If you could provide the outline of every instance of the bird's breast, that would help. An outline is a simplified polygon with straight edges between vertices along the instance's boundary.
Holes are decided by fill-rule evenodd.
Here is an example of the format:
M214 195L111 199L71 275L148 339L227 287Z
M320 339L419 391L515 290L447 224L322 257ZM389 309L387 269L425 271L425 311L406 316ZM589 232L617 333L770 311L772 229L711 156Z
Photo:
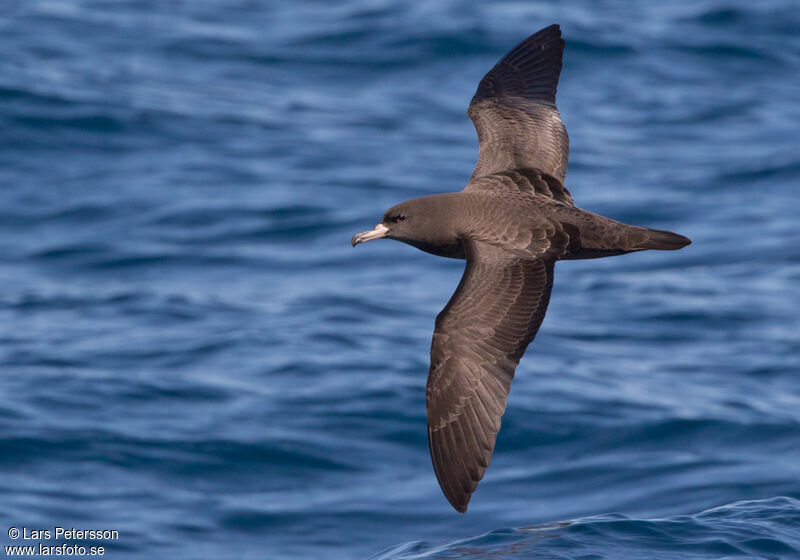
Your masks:
M442 241L435 243L431 243L415 240L404 240L407 244L411 245L420 250L442 257L458 259L466 259L466 255L460 238L453 238L452 240Z

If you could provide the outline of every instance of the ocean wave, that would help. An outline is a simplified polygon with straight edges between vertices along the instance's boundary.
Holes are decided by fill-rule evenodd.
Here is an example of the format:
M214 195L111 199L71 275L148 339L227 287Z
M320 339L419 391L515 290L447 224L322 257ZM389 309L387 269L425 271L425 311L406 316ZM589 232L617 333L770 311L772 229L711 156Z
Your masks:
M434 544L420 541L401 544L373 557L373 560L412 560L458 558L526 559L530 558L628 560L632 558L658 558L662 560L690 560L732 558L761 558L794 560L800 555L800 501L790 497L777 497L768 499L737 502L693 514L653 519L638 519L616 514L603 515L528 527L501 529L475 536Z

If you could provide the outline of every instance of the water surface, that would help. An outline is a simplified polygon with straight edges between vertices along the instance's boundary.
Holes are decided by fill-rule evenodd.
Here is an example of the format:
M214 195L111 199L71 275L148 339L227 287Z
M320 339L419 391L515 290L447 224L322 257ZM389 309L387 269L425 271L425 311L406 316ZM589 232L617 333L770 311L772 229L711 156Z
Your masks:
M694 0L657 6L650 2L394 2L112 2L93 0L8 2L0 11L0 492L0 526L117 528L121 539L106 544L113 558L530 558L800 558L800 297L800 230L798 226L800 17L793 1ZM412 197L463 188L475 162L478 144L464 110L481 76L518 41L552 22L561 23L567 42L558 100L573 150L566 183L580 206L622 221L677 231L695 241L685 250L560 264L545 325L519 366L491 468L464 517L444 501L430 466L426 440L424 390L433 320L458 283L463 265L387 241L350 248L350 236L376 223L387 206Z

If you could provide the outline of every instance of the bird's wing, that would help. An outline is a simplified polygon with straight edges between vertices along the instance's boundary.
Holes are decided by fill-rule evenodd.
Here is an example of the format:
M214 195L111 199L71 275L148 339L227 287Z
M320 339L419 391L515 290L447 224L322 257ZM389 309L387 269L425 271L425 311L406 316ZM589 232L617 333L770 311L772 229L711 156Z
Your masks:
M502 248L474 240L465 240L467 263L461 282L447 305L437 318L431 351L431 363L426 392L430 451L437 479L446 497L456 510L465 513L469 501L490 462L514 371L527 346L534 338L544 317L551 292L555 257L549 250L531 258L523 258Z
M556 90L561 69L564 42L558 25L552 25L527 38L499 61L481 81L467 111L476 128L480 147L479 158L471 179L513 169L536 168L564 184L569 152L568 136L555 104Z
M536 194L548 197L563 203L574 205L572 196L563 183L556 178L535 168L518 168L516 169L503 171L471 179L465 189L466 191L487 190L504 190L524 192L532 195Z

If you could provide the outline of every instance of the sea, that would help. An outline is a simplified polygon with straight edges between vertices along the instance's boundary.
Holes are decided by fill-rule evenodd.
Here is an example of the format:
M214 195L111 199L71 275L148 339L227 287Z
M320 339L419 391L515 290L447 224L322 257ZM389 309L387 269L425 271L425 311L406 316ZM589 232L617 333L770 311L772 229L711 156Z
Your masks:
M800 559L800 5L790 0L571 1L367 0L3 0L0 4L0 545L5 556L33 554L13 546L63 547L50 555L148 559L389 560L436 559ZM464 261L438 258L397 242L379 241L351 248L350 237L378 223L387 207L413 197L463 189L477 158L477 139L465 109L481 77L520 40L552 23L560 23L566 43L557 103L572 140L567 185L580 207L624 222L680 232L694 240L685 250L558 263L548 317L517 369L493 461L464 516L451 509L438 487L427 448L425 389L433 322L461 279Z

